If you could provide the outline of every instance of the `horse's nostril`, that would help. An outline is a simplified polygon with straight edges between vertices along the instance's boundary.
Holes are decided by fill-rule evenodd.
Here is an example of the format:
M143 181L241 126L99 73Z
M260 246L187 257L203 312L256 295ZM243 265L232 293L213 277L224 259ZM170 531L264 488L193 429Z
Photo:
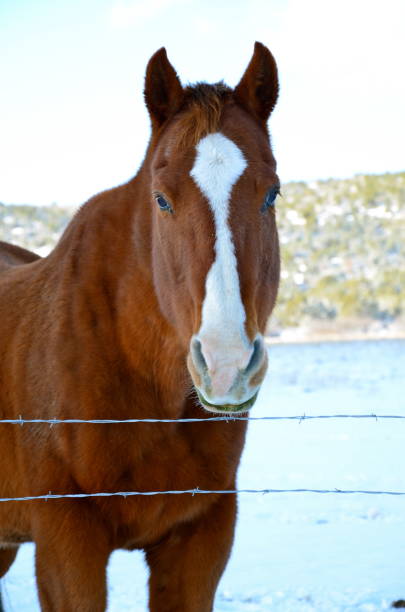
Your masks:
M244 373L248 374L254 372L262 362L264 352L263 343L260 338L256 338L254 342L253 348L253 352L249 362Z
M202 350L201 342L197 338L193 338L191 344L191 352L194 363L196 367L202 371L206 371L208 369L207 364L203 355Z

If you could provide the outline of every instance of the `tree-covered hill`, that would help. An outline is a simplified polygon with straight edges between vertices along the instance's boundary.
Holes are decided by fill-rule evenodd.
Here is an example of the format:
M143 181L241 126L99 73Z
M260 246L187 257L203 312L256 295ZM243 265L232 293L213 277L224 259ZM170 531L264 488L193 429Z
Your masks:
M276 316L282 326L297 325L304 319L319 319L328 320L357 318L389 322L402 316L405 309L405 172L393 174L375 175L360 175L351 179L319 181L308 183L290 183L284 186L283 195L278 204L279 225L282 248L282 281Z
M282 194L277 203L277 213L280 235L282 258L282 277L278 303L273 315L272 330L317 324L343 327L353 321L374 322L385 325L393 321L403 321L405 316L405 172L380 175L358 175L351 179L288 183L283 186ZM72 215L72 211L55 206L43 207L0 204L0 239L22 245L43 255L53 246Z

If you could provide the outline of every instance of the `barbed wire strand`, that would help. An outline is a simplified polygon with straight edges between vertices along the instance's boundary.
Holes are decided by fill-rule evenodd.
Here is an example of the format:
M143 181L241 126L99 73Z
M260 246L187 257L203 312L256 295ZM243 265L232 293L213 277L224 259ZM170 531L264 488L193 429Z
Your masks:
M357 414L307 415L275 416L253 417L240 417L231 415L202 418L159 419L155 418L131 419L54 419L43 419L39 418L25 419L21 416L17 419L0 419L0 424L14 424L18 425L29 424L37 424L42 423L51 425L62 424L78 424L82 423L97 424L113 424L146 423L185 423L208 422L216 422L223 421L227 422L240 421L259 421L266 420L270 421L285 420L296 420L300 422L308 420L325 419L373 419L377 420L384 419L405 419L405 415L384 415L371 413L369 414Z
M75 498L114 497L149 496L164 495L176 495L189 494L193 496L196 494L237 494L241 493L268 494L286 494L305 493L328 494L353 494L376 495L405 496L405 491L356 490L328 489L308 489L304 488L292 489L245 489L223 490L205 490L198 488L183 490L147 491L109 492L91 493L63 494L53 494L50 492L45 495L8 498L0 498L0 502L17 501L48 500L52 499Z

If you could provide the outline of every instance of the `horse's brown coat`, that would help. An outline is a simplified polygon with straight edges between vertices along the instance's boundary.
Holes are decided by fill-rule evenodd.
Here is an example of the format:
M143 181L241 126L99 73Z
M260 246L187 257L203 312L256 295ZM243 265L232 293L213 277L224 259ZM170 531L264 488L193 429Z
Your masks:
M184 90L162 49L151 59L147 70L145 97L152 121L152 137L144 163L133 181L95 197L79 210L52 253L44 259L2 242L0 251L0 418L79 418L84 419L179 418L211 416L202 409L194 395L186 363L190 339L200 323L205 278L213 260L213 222L204 199L189 175L195 154L194 141L215 128L239 145L250 165L233 192L231 225L238 261L242 297L247 315L246 330L250 339L263 330L276 298L279 273L278 244L274 213L258 213L266 190L277 181L274 158L269 147L266 122L277 96L277 74L274 60L266 48L256 43L253 59L235 93L223 85ZM150 569L150 610L157 612L210 612L216 587L232 546L236 509L235 495L194 495L15 502L0 503L0 575L6 572L21 541L36 542L36 571L41 607L45 612L98 612L106 609L105 569L110 553L117 548L144 549ZM245 422L100 425L0 425L0 498L59 493L202 489L233 489L246 431ZM168 197L176 210L172 216L159 211L151 193L156 190Z

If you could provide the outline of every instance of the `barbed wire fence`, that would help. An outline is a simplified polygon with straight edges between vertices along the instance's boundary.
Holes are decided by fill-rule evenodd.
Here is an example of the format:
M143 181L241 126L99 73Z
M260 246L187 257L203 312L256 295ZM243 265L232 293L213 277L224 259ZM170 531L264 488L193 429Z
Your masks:
M51 427L55 425L76 424L123 424L146 423L173 423L221 422L230 423L238 421L279 421L292 420L301 423L308 420L325 419L373 419L377 421L385 419L405 419L405 415L384 415L371 413L367 414L295 415L250 417L232 415L198 418L162 419L153 418L133 419L48 419L25 419L21 416L17 419L0 419L0 424L18 425L31 424L47 424ZM46 500L69 498L121 497L166 495L227 494L249 493L254 494L289 494L304 493L327 494L353 494L372 495L405 496L405 491L357 490L299 488L293 489L278 489L272 488L256 489L208 490L196 488L191 489L179 490L147 491L132 491L85 493L53 494L51 491L44 495L33 496L0 498L0 502Z

